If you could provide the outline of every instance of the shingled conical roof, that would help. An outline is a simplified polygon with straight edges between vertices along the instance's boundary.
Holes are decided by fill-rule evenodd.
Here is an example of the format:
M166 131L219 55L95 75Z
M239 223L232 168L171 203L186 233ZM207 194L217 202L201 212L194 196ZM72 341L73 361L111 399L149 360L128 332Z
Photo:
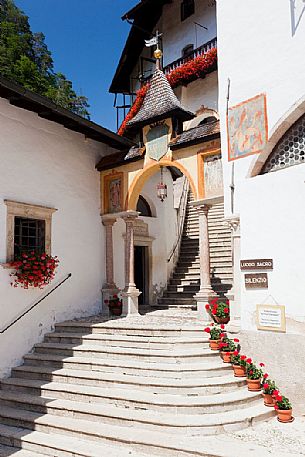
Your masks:
M160 69L156 68L151 80L150 84L142 105L138 112L126 125L130 127L139 127L167 118L174 116L183 121L189 120L193 118L194 114L184 109L174 93L165 75Z

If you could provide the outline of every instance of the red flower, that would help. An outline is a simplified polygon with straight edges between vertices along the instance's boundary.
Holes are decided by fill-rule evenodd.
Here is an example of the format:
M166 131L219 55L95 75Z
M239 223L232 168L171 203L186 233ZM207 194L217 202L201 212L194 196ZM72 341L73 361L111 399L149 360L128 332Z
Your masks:
M220 338L224 338L225 337L225 333L221 333L220 336Z
M209 304L206 304L205 306L206 310L209 310L210 308Z
M115 293L113 296L114 299L117 299L118 297L117 293L116 295Z
M237 356L238 355L238 351L236 349L233 353L233 355Z
M253 363L252 362L252 359L250 358L249 358L245 361L249 364Z
M249 373L251 376L253 374L253 370L250 370Z
M241 360L246 360L247 357L245 355L241 355L240 359L241 357Z
M283 397L281 395L277 395L276 398L277 401L280 402L281 402Z
M267 379L269 375L266 373L263 375L263 378Z
M236 338L235 337L233 341L238 343L239 341L240 340Z
M269 384L268 383L264 383L263 386L264 389L268 389L269 388Z
M229 313L229 308L225 307L227 308L224 308L224 313Z
M107 300L104 300L104 303L107 304L109 303L109 300L105 299Z
M213 315L216 315L217 314L217 310L213 309L212 312Z
M208 327L207 326L204 330L204 332L209 333L210 333L210 328Z
M259 365L260 367L264 367L266 365L264 363L260 363Z
M223 324L221 324L220 327L221 329L225 329L225 325Z
M278 405L275 404L274 407L275 410L278 410L279 409Z

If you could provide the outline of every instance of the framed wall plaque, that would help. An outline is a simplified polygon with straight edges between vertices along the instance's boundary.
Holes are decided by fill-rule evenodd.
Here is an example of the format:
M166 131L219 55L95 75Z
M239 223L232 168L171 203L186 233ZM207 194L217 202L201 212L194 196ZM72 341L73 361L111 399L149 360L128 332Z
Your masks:
M251 274L245 274L245 285L246 289L267 289L268 287L268 274L266 273L255 273Z
M285 310L285 306L281 305L273 305L261 304L256 306L257 320L257 329L260 330L279 332L286 332L286 323Z
M241 260L240 263L240 267L241 271L250 270L273 270L273 259L252 259L248 260Z

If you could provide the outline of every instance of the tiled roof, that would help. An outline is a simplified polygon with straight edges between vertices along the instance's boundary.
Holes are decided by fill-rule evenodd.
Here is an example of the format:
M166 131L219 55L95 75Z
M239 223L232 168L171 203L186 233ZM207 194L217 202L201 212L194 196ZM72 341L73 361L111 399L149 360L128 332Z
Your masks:
M194 114L184 109L174 93L165 75L160 69L156 69L150 82L150 85L146 94L142 105L138 113L128 122L127 126L141 126L175 115L183 121L193 119Z
M145 147L139 148L138 146L134 146L130 148L128 152L124 158L125 161L131 159L138 157L140 157L144 155L145 151Z
M203 139L212 135L220 134L220 127L218 119L217 121L199 125L198 126L185 131L171 142L169 146L173 149L186 145L190 143L197 143L201 140L205 140Z

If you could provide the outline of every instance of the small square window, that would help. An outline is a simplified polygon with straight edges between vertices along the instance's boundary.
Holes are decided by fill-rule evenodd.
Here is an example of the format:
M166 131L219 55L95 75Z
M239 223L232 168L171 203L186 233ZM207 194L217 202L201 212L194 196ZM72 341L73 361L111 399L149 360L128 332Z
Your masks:
M14 259L18 258L23 252L27 253L33 251L36 253L42 254L45 250L45 220L33 219L26 218L20 217L14 217Z
M181 21L183 21L195 13L195 0L183 0L181 4Z

